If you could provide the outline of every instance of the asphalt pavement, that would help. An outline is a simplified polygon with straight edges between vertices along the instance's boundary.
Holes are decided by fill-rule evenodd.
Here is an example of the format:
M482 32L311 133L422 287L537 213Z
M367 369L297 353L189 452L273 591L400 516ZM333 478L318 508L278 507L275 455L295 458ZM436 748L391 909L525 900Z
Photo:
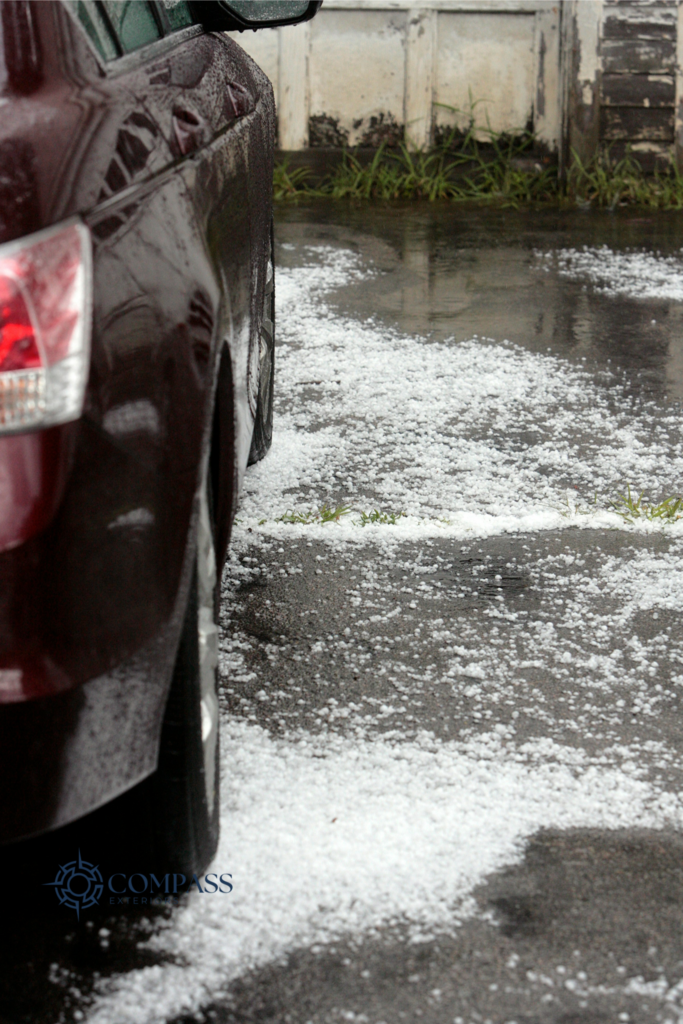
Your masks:
M195 1019L233 1024L392 1024L421 1021L437 1024L652 1024L683 1020L683 809L681 805L683 525L627 515L618 494L646 491L653 505L681 489L683 366L683 217L673 214L482 210L313 204L278 210L278 402L274 450L247 478L223 585L221 661L223 731L223 826L217 865L235 876L235 892L220 905L196 895L177 910L100 912L77 923L54 909L13 910L4 927L1 1024L90 1021L100 1024L182 1024Z

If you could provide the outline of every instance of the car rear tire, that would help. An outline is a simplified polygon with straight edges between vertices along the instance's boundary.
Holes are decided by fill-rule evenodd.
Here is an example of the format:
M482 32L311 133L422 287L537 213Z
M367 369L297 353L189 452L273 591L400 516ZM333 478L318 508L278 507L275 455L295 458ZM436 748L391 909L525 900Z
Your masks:
M259 359L258 394L256 406L254 428L249 459L250 465L262 459L271 447L273 427L274 369L275 327L275 291L272 228L271 230L270 257L267 264L262 316L259 328Z
M189 879L206 868L215 854L219 835L219 754L217 680L218 643L217 606L218 586L211 512L209 475L205 474L200 503L196 560L185 617L163 723L157 770L149 781L149 801L155 864L159 869L182 873Z

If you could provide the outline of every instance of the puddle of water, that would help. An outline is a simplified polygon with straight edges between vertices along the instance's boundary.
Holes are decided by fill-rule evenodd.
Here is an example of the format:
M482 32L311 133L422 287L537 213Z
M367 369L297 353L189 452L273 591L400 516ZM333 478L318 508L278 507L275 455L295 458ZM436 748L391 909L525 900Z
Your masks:
M615 251L644 250L679 256L683 234L683 213L668 211L644 217L627 213L490 210L464 211L451 206L433 205L403 207L383 205L355 207L346 204L318 203L311 206L281 206L278 212L279 263L292 266L298 256L291 244L302 241L356 247L376 265L380 276L339 290L331 301L340 311L359 318L376 317L407 333L465 340L474 336L511 341L534 352L551 352L596 367L625 372L634 391L663 399L683 400L683 308L680 303L659 299L610 298L595 291L585 281L560 278L555 267L545 273L538 254L562 249L608 246Z

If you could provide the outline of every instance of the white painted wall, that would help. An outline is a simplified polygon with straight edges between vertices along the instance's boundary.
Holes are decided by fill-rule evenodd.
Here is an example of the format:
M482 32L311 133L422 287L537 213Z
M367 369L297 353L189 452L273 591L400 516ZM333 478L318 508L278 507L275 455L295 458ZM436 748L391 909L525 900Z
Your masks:
M534 105L534 41L535 15L530 13L463 13L439 12L437 24L436 81L434 118L437 125L454 124L465 127L469 121L472 101L476 104L472 112L477 122L489 126L497 132L524 128L533 117ZM445 106L457 108L458 114L451 113Z
M466 124L472 98L477 121L497 131L519 131L531 120L539 136L553 149L558 145L561 129L559 0L326 0L313 22L294 27L234 35L273 81L278 105L280 148L290 150L307 148L309 141L309 119L325 117L338 123L339 133L352 145L361 144L374 123L404 125L406 138L415 147L429 146L434 125Z
M400 125L404 123L405 68L405 42L408 12L403 11L322 9L311 24L310 72L310 116L326 115L339 120L341 128L348 133L349 145L361 143L363 128L368 128L372 117L384 116Z

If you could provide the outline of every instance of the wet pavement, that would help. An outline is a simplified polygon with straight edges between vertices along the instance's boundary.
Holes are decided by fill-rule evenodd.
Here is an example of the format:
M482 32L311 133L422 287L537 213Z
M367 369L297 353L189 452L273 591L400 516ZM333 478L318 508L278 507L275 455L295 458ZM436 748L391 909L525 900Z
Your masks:
M78 924L44 908L15 916L6 929L0 1022L184 1023L196 1019L234 1024L399 1024L670 1022L683 1020L683 811L681 807L683 534L678 526L637 529L610 513L608 499L629 483L659 499L682 487L683 298L613 294L609 255L604 255L605 279L583 275L562 252L654 253L663 262L680 254L683 215L465 210L454 207L318 205L280 208L276 229L281 286L279 434L265 463L249 471L223 588L222 703L225 714L223 838L219 855L235 873L238 902L227 904L223 919L194 905L157 916L101 913ZM338 522L289 522L323 506L350 508ZM332 269L317 290L306 283L323 264ZM386 519L363 528L357 517L376 510Z
M460 542L432 537L373 550L278 535L244 550L241 568L227 584L231 626L245 678L225 691L229 709L278 735L294 728L418 737L424 729L444 743L497 730L502 742L550 741L606 765L636 759L639 777L652 776L664 791L680 792L681 691L680 603L641 602L619 571L641 559L671 560L672 576L680 560L681 542L665 533L637 537L618 530L570 529ZM680 998L674 988L683 976L683 864L677 831L569 829L544 829L529 839L520 862L492 875L472 892L477 909L454 930L416 942L399 927L294 951L282 962L241 978L214 1016L220 1021L357 1022L660 1021L679 1018ZM683 396L683 306L678 302L607 297L581 282L538 271L539 254L582 246L678 253L683 219L667 217L444 211L332 210L326 219L318 210L288 210L279 226L280 264L296 264L307 246L349 247L374 266L376 274L327 293L333 312L450 345L472 338L508 340L534 353L549 353L580 365L606 386L667 411ZM332 504L353 500L343 485L323 495Z
M431 1024L491 1021L577 1024L678 1019L675 996L668 1013L661 1008L662 978L679 976L683 898L680 837L642 833L638 835L552 832L537 834L529 843L522 863L491 877L475 894L481 918L465 923L455 935L444 935L428 943L412 944L398 931L385 933L381 939L338 943L312 950L298 950L283 964L267 968L234 984L229 1002L212 1019L228 1022L264 1022L419 1021ZM624 979L640 979L628 989Z
M281 733L295 723L311 731L350 717L374 731L400 730L407 739L426 729L442 740L488 732L493 722L501 736L514 733L517 743L544 737L596 754L617 744L642 745L664 740L675 752L683 747L682 693L668 681L680 672L679 621L679 607L630 608L624 583L611 579L616 564L653 556L677 568L681 544L661 535L646 538L611 532L568 530L485 540L455 547L450 540L429 539L422 545L402 544L394 551L340 553L309 541L293 541L283 550L259 551L259 573L251 571L232 596L231 634L238 639L247 679L224 689L228 708L234 715L249 712L262 727ZM678 759L666 767L671 786L681 788Z
M622 295L618 304L584 286L585 282L537 272L537 255L563 248L608 246L617 251L648 251L666 256L680 254L683 229L681 213L630 213L491 210L466 210L451 206L417 212L408 206L339 209L334 204L327 209L300 207L281 210L281 244L350 246L371 260L379 275L339 290L334 296L336 308L360 317L373 316L410 334L427 335L435 339L504 338L533 352L550 353L615 372L625 371L628 386L661 399L683 399L683 305L659 299L645 302ZM294 262L296 250L279 249L279 265Z

